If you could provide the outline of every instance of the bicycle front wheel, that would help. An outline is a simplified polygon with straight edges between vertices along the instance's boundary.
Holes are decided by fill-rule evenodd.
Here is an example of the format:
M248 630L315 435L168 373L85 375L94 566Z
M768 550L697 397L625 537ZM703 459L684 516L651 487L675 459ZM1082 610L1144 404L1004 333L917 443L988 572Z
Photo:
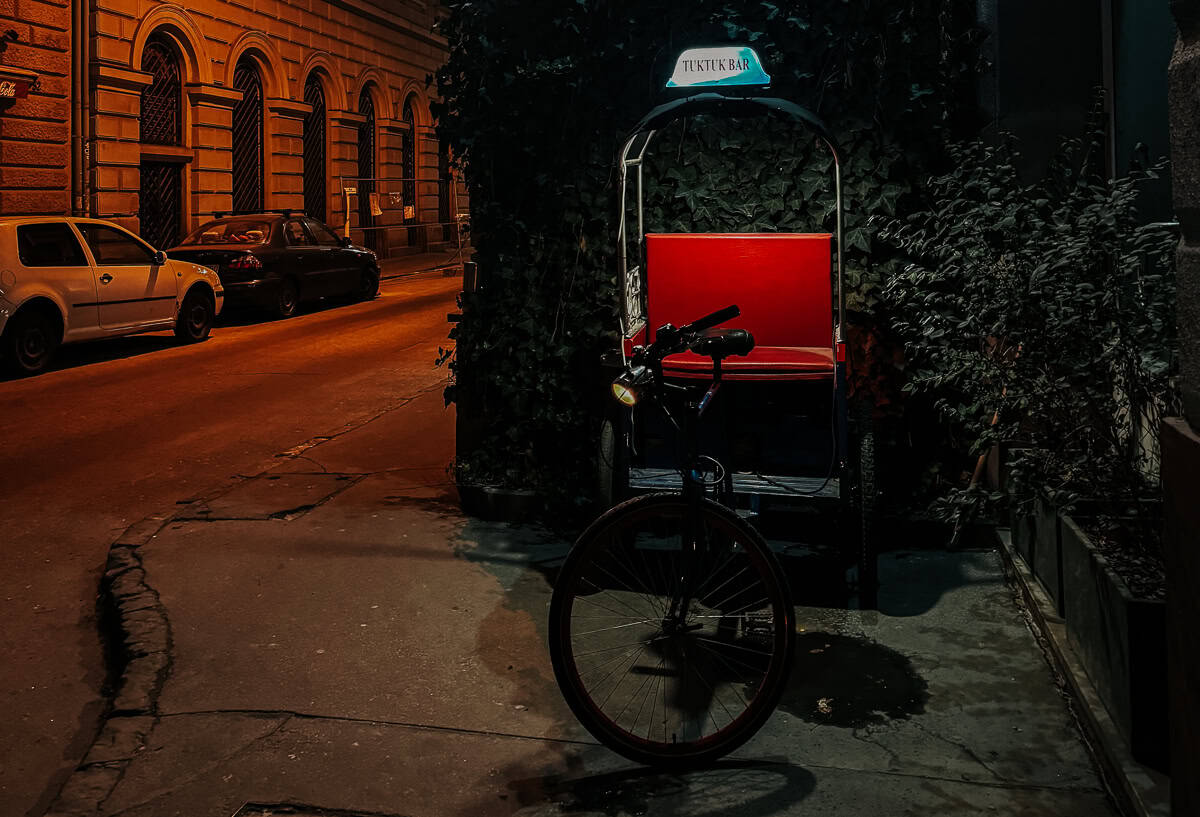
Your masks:
M737 748L758 731L778 704L791 667L794 644L794 613L781 569L762 537L729 510L706 498L695 517L679 494L652 494L625 501L596 520L577 541L557 577L550 610L550 652L558 684L577 718L602 743L631 760L649 765L681 767L704 765Z

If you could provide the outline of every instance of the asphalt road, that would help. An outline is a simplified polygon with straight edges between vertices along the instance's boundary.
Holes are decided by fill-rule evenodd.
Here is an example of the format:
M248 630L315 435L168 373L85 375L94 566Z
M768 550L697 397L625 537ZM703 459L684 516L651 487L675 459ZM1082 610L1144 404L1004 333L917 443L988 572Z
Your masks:
M433 273L384 282L380 298L370 303L314 308L286 322L233 315L199 346L179 346L167 332L61 349L55 370L33 379L0 382L0 569L4 576L0 604L0 815L40 815L92 742L103 707L104 665L96 618L97 588L110 541L130 524L240 474L259 472L276 454L371 415L397 399L436 387L444 375L432 367L439 342L443 345L461 278Z

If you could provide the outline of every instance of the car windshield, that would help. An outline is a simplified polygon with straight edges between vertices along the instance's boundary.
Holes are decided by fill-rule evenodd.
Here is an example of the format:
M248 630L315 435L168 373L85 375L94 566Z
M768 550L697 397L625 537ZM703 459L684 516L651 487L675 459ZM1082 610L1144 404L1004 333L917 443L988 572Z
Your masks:
M270 234L271 226L269 222L258 220L226 220L224 221L212 221L200 227L188 236L181 244L187 245L210 244L260 244L266 242Z

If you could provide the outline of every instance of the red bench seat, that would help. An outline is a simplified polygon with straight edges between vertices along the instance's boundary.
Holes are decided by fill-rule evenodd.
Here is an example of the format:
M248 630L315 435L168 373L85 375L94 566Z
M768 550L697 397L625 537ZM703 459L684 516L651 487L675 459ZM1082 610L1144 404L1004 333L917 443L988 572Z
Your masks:
M822 347L774 347L756 345L749 355L727 357L722 362L722 377L729 380L779 379L798 380L823 379L831 377L834 371L833 349ZM667 357L663 363L663 374L674 377L709 378L712 373L712 359L689 351Z
M669 322L678 326L729 305L738 304L742 315L722 326L751 331L757 343L749 355L726 358L722 364L723 375L731 380L804 380L833 378L835 370L831 278L831 236L827 234L646 234L647 292L647 323L651 330ZM712 376L712 360L687 351L664 359L663 372L672 377L701 378Z

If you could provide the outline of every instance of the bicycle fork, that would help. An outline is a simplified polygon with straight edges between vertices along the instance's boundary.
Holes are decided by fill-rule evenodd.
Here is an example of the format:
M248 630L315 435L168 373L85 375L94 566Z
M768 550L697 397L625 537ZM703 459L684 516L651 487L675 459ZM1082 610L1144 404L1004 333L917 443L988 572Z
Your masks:
M672 594L671 604L664 621L664 631L675 634L701 628L703 624L687 625L687 619L693 599L695 575L703 554L707 550L708 542L701 529L701 508L706 486L703 474L699 469L698 439L696 429L700 418L719 388L720 380L718 360L716 378L693 412L686 412L683 419L683 435L687 447L685 459L686 467L682 469L682 490L687 506L682 525L681 558L679 568L679 591Z

